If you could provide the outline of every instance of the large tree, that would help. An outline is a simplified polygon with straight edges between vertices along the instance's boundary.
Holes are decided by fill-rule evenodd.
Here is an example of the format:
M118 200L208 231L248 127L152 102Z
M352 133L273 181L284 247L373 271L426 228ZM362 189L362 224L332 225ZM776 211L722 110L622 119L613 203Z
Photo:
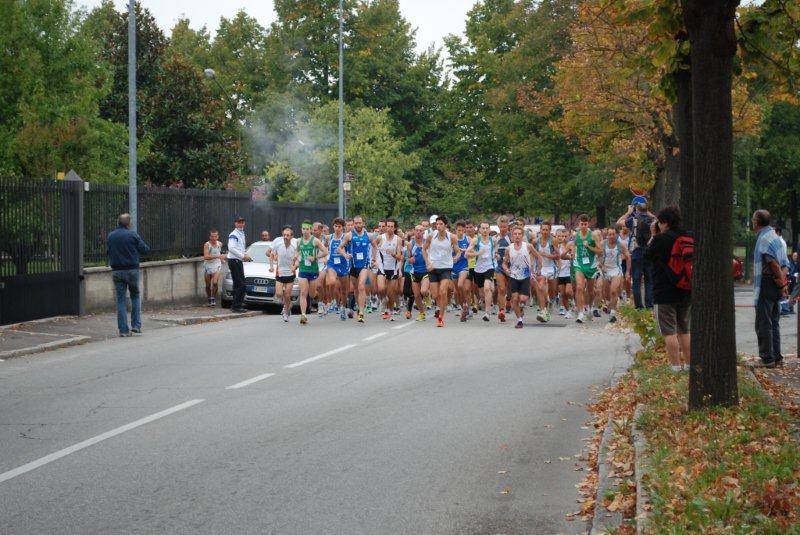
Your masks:
M733 144L732 89L733 63L737 47L734 22L738 0L684 0L684 17L691 45L693 170L694 178L693 194L696 210L694 215L696 247L694 264L692 304L693 308L692 364L690 378L690 407L697 408L713 405L733 405L738 403L732 266L731 266L733 202Z

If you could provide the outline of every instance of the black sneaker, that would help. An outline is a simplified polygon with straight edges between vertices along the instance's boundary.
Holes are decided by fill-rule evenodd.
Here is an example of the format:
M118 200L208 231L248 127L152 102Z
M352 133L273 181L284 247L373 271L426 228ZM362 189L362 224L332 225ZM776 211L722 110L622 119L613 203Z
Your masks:
M131 331L132 334L137 335L141 335L142 333L142 332L141 328L132 328Z
M119 335L121 337L131 337L132 335L132 333L130 332L120 332Z

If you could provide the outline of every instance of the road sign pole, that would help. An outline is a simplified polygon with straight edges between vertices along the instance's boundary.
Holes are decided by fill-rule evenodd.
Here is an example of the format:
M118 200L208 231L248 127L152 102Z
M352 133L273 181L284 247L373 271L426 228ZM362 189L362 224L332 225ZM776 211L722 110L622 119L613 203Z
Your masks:
M128 91L129 115L129 211L131 218L131 228L136 231L138 222L137 205L137 148L136 115L137 111L136 90L136 33L135 0L130 0L128 14Z
M343 91L344 75L343 27L344 9L344 1L340 0L339 5L339 102L338 135L338 196L339 204L338 209L339 217L345 218L344 191L344 95Z

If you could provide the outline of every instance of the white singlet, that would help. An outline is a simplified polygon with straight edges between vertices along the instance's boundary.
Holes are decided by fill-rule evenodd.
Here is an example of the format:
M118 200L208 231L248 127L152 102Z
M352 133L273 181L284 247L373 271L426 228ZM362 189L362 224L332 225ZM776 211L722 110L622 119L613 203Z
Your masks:
M614 248L609 247L607 239L603 243L603 249L604 253L603 260L603 272L605 277L609 279L620 276L622 276L621 255L621 239L618 237Z
M277 276L294 276L295 274L293 267L295 254L297 251L297 238L292 238L287 248L284 238L280 237L273 241L272 251L276 253L278 257Z
M558 272L558 277L571 277L571 263L568 261L562 261L560 264L560 268ZM569 249L567 244L563 244L559 246L559 254L564 255Z
M397 260L395 257L398 245L398 236L394 235L390 241L386 233L380 236L381 241L378 248L379 264L381 267L381 271L396 271L397 267Z
M476 260L474 269L476 273L485 273L496 268L494 254L494 240L490 237L487 238L487 242L483 242L480 234L476 245L478 254Z
M507 249L509 253L509 274L513 279L520 280L530 279L532 271L532 262L527 243L523 242L518 250L516 245L512 243Z
M431 236L431 242L428 251L428 257L434 269L452 269L453 265L453 250L451 240L451 234L446 231L444 240L439 238L439 233L437 232Z
M542 256L540 261L541 265L541 269L540 274L550 280L557 278L558 266L556 260ZM541 244L541 239L537 238L535 243L537 251L541 252L544 250L548 254L554 254L555 252L551 236L543 247Z

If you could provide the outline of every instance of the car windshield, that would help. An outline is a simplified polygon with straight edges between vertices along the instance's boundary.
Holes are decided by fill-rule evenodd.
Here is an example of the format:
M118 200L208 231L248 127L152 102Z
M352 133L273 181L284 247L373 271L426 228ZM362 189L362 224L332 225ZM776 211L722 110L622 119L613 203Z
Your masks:
M247 249L246 254L251 257L253 262L264 263L268 263L267 253L269 248L267 243L257 243L253 244Z

